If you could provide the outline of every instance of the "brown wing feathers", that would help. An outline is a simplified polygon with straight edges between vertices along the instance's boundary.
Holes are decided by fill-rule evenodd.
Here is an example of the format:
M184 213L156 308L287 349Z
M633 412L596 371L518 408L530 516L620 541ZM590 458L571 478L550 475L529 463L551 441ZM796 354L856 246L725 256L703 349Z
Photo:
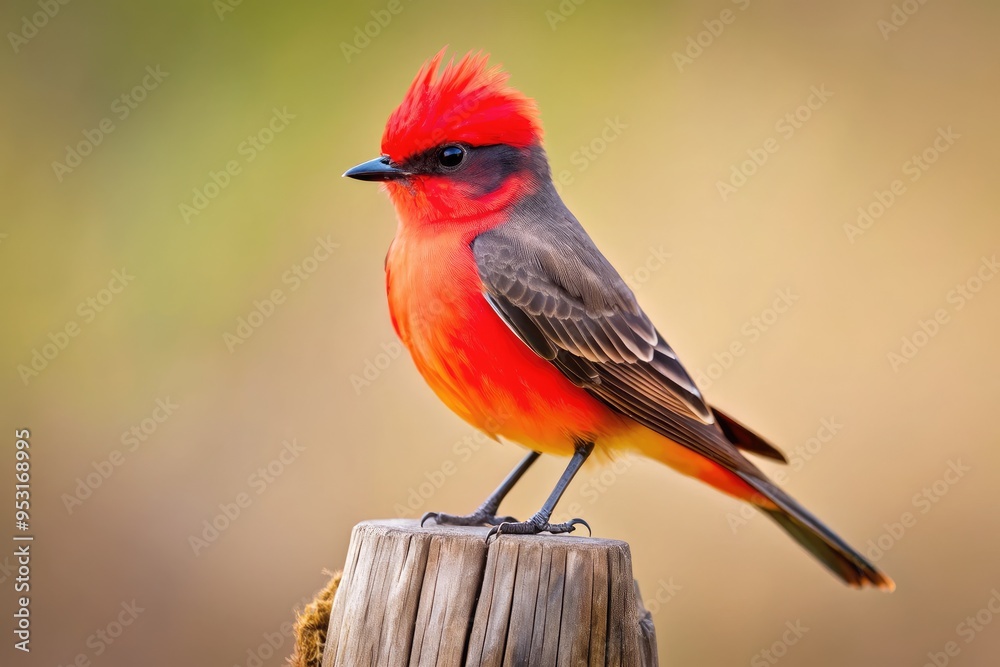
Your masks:
M780 454L740 424L708 406L683 366L635 301L626 285L584 234L576 243L585 248L557 270L551 266L556 252L569 245L550 240L550 234L514 234L517 230L502 228L477 236L472 247L489 303L519 337L540 356L553 362L569 379L620 412L735 471L758 477L759 470L735 450L740 446L779 459ZM554 235L576 233L571 220Z

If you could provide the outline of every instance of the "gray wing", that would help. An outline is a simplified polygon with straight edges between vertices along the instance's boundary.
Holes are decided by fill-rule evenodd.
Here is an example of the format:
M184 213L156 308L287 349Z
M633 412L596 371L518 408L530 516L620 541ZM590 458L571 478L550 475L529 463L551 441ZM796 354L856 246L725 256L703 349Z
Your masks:
M487 300L514 333L538 355L552 362L566 377L619 412L734 471L756 476L761 474L726 437L713 412L674 353L638 305L630 289L568 212L565 219L547 221L544 227L522 217L478 236L471 245Z
M522 214L501 227L479 235L472 243L472 250L484 288L484 296L499 315L525 344L560 369L569 378L608 406L729 469L775 505L761 508L836 575L856 587L868 583L891 590L892 582L805 509L766 478L762 472L739 452L738 447L783 460L780 453L738 422L708 406L674 354L635 302L634 296L568 211L552 219L551 208L533 209L548 216L540 223Z

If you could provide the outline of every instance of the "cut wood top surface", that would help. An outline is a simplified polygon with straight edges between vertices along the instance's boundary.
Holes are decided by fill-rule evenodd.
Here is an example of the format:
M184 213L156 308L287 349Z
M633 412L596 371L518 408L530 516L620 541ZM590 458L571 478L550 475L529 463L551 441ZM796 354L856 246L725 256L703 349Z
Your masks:
M383 519L363 521L354 527L355 531L362 530L373 536L396 534L414 535L421 534L430 536L442 535L457 539L481 540L485 549L485 542L490 526L472 527L439 525L430 520L421 528L417 519ZM502 535L500 540L509 540L531 541L541 545L565 546L570 541L577 549L606 549L612 547L621 547L628 548L628 543L619 540L586 536L586 527L580 527L573 534L553 535L545 533L534 535ZM491 538L490 544L497 542L497 538Z
M323 667L363 665L655 665L655 638L650 621L637 596L632 576L630 551L625 541L561 535L501 536L486 543L487 527L419 526L416 520L365 521L354 528L340 588L333 603Z

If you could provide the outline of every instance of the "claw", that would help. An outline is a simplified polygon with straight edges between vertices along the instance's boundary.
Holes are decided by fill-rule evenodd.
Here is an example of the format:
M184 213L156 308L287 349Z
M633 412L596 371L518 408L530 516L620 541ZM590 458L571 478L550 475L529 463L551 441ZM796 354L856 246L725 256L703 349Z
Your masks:
M592 530L588 522L581 518L574 518L568 522L570 526L583 525L587 528L588 532L588 537L592 537Z
M530 535L545 532L552 534L557 534L573 532L576 525L584 525L588 531L588 535L592 537L592 530L589 524L583 518L575 518L567 522L558 524L551 524L534 518L524 522L502 522L491 528L486 537L486 543L489 544L491 538L504 534L517 534Z
M453 515L440 512L428 512L423 515L420 520L420 526L423 527L428 519L433 519L437 525L476 526L497 525L508 522L512 522L516 523L516 519L510 516L498 517L493 514L490 510L481 508L474 513L467 515Z

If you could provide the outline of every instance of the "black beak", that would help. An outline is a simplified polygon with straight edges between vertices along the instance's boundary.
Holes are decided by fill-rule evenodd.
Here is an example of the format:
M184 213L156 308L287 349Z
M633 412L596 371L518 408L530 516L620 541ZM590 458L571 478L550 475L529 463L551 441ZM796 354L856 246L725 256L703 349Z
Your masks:
M367 181L386 181L395 180L407 177L411 174L393 165L388 156L383 156L378 158L365 162L354 167L345 172L342 176Z

